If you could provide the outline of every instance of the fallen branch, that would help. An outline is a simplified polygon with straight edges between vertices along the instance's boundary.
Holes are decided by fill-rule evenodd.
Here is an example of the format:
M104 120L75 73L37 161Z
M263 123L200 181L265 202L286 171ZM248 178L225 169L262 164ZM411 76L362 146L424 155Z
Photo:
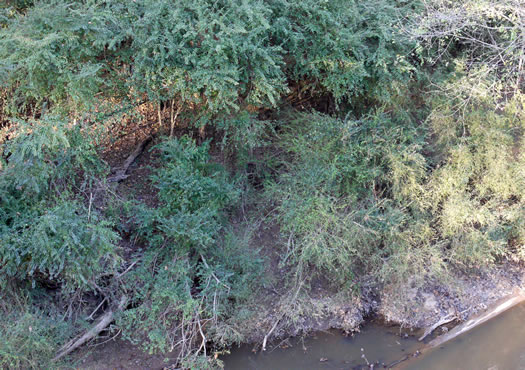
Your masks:
M520 289L516 289L513 294L508 295L497 302L484 312L481 314L463 323L447 333L431 341L427 346L431 348L440 346L444 343L474 328L507 310L521 302L525 301L525 293Z
M442 325L449 323L456 319L458 317L454 314L449 314L441 319L433 325L426 329L422 336L417 340L421 341L429 335L436 329Z
M107 299L108 298L104 298L91 314L85 319L90 320L93 318L93 316L105 302Z
M135 261L123 272L117 275L116 278L119 279L133 268L133 266L137 264L138 260Z
M265 336L263 340L262 347L262 351L266 351L266 346L268 338L276 328L282 317L282 315L274 324L271 329Z
M115 311L111 310L108 311L101 316L98 321L90 330L85 333L78 339L70 342L60 349L53 361L56 361L72 352L73 351L83 345L90 340L94 338L112 322L114 318L115 312L122 311L126 304L129 299L123 295L116 310Z
M148 144L152 141L153 137L150 136L138 144L134 151L129 155L122 166L116 171L114 176L109 177L107 181L110 182L119 182L127 178L129 175L126 174L128 170L131 165L142 153Z
M281 320L285 315L284 311L280 316L278 320L276 320L276 321L270 330L265 336L263 340L262 347L262 351L266 351L266 347L267 341L269 337L277 327L277 326ZM291 304L294 304L302 287L303 283L302 280L299 284L298 289L297 289L291 302Z

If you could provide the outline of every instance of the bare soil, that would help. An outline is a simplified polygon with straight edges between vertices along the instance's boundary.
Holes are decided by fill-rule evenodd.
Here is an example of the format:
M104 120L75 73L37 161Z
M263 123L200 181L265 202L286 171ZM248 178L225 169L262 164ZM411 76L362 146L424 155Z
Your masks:
M75 368L90 370L125 370L135 370L152 369L157 370L165 368L176 360L176 354L171 354L151 355L145 352L139 347L132 344L118 337L117 338L106 342L102 340L90 346L80 349L76 355Z

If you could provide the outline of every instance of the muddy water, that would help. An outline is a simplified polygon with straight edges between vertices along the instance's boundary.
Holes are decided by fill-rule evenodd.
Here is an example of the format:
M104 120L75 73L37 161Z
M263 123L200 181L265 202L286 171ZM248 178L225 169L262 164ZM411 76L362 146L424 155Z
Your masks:
M405 355L415 351L423 345L412 337L405 338L398 330L390 329L373 324L369 324L364 326L358 334L346 337L336 330L325 332L320 332L313 336L304 339L296 338L290 340L274 347L269 346L266 352L253 353L250 346L245 346L236 349L232 349L231 354L223 358L226 370L289 370L298 369L302 370L319 369L349 369L362 367L367 368L367 364L390 364Z
M364 327L361 332L353 337L346 337L337 331L321 333L309 338L301 339L293 339L274 348L270 347L265 353L251 353L251 347L246 346L232 350L232 354L223 358L226 370L244 370L253 369L262 370L299 369L303 370L316 369L345 369L366 368L367 363L390 364L409 355L410 359L399 364L396 368L414 370L425 369L470 370L485 369L496 370L525 369L525 303L522 303L483 324L437 348L425 349L414 337L404 338L391 329L371 324ZM421 348L423 353L415 359L410 355ZM382 368L376 364L375 368Z
M489 321L454 339L437 348L425 352L419 358L406 362L399 368L412 370L423 369L446 369L450 370L459 369L464 370L477 369L504 370L525 369L525 304L521 303Z

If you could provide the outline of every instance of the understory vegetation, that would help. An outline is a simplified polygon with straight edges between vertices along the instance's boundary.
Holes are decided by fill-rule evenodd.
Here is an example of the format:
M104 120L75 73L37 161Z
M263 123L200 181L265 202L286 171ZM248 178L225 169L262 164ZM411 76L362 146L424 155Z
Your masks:
M94 326L110 336L119 335L149 353L176 353L178 367L195 368L219 367L218 353L250 338L244 323L255 320L269 291L279 291L281 310L265 330L269 337L282 318L300 314L297 302L307 300L314 284L325 286L326 292L359 296L363 282L382 288L435 279L447 282L453 271L472 273L508 261L519 264L525 262L525 54L525 8L520 0L470 0L463 3L445 0L299 1L277 0L80 0L14 0L0 4L0 311L6 319L0 323L0 368L49 368L74 365L75 357L66 355L87 342L79 340ZM260 236L272 232L269 242Z

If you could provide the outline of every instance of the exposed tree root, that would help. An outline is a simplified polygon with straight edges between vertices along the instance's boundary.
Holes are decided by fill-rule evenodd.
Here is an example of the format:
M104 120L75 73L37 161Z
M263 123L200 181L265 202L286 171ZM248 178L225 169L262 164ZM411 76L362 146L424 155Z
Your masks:
M97 322L92 328L77 339L69 342L64 346L60 349L56 356L53 360L56 361L65 356L86 343L90 340L94 338L112 322L114 318L115 312L122 311L128 301L128 296L122 296L116 310L111 309L105 313L99 318Z

